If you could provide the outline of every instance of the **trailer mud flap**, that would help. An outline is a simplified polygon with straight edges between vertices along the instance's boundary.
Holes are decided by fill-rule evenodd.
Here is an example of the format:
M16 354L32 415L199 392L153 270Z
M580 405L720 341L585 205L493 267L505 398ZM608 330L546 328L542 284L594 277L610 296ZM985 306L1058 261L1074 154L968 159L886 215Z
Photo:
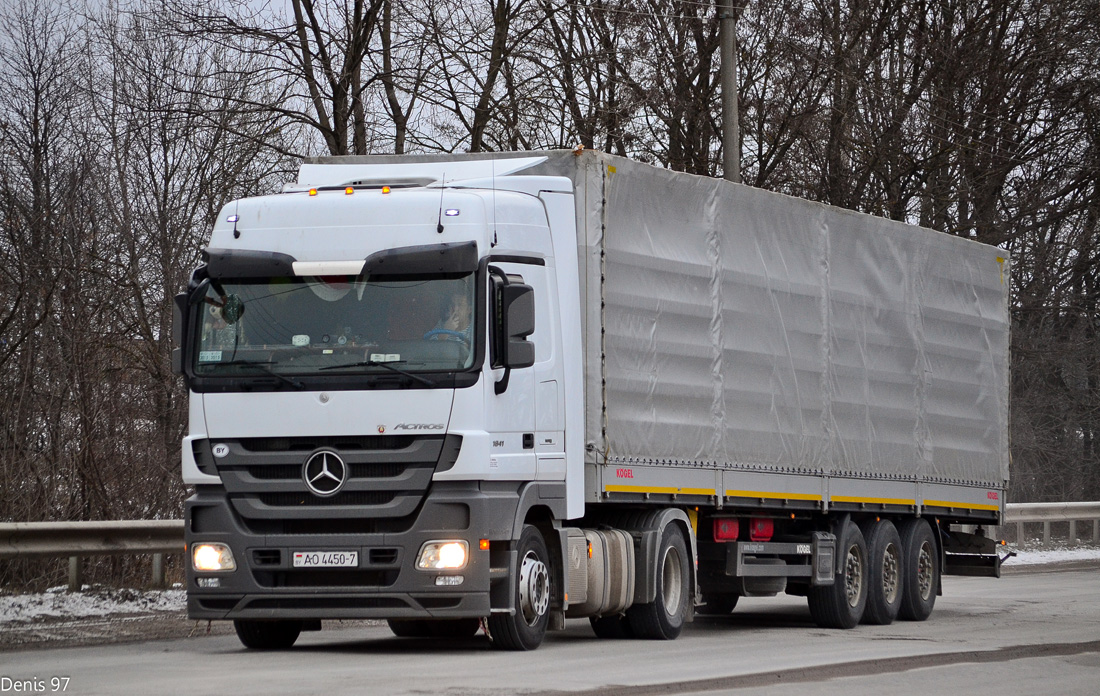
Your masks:
M835 584L834 563L836 551L836 538L833 534L824 532L814 532L812 541L813 563L814 570L812 581L812 586L828 586Z

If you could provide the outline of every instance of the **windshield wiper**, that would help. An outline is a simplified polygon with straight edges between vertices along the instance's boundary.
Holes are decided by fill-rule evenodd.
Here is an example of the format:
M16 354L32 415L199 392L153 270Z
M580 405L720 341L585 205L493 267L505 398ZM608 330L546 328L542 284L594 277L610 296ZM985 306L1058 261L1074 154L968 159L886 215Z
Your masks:
M242 361L238 360L220 364L225 365L235 365L251 367L257 367L265 373L286 383L299 390L305 389L304 384L272 370L270 366L276 363L272 361Z
M356 362L336 365L332 365L319 368L320 371L345 368L362 367L381 367L396 373L418 381L427 386L434 387L435 383L428 379L423 377L399 368L394 365L394 361L385 361L365 360Z

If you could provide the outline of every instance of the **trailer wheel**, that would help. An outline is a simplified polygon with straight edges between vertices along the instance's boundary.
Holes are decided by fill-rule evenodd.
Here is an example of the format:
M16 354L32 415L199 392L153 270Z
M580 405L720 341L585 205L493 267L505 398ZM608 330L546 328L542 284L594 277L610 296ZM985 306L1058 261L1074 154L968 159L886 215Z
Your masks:
M474 636L480 628L480 623L478 619L472 618L468 619L447 619L441 620L427 619L392 619L387 622L391 631L398 637L419 638L465 638Z
M855 627L861 620L867 603L868 559L866 542L857 525L847 520L842 531L837 548L842 570L836 574L834 585L811 587L808 596L809 609L814 620L819 627L849 629Z
M612 616L590 617L590 623L594 633L597 637L605 639L615 639L632 638L634 635L629 622L624 615L614 615Z
M302 631L302 622L293 620L234 620L234 627L240 641L247 648L258 650L276 650L290 648L296 641Z
M489 618L489 627L493 647L506 650L531 650L537 648L544 639L548 623L551 588L549 552L540 532L533 526L525 524L517 548L517 567L512 570L517 576L514 614L494 613Z
M627 611L627 618L634 635L641 638L669 640L677 638L682 630L688 614L691 586L689 559L684 536L676 524L667 524L662 533L658 551L656 593L655 602L630 607Z
M731 593L703 593L703 605L696 607L696 612L702 615L721 616L725 616L730 614L734 611L739 599L739 595Z
M868 598L862 620L864 624L889 625L897 617L901 604L903 592L902 579L904 568L901 540L896 528L890 520L870 521L861 526L868 550Z
M934 607L940 576L939 556L932 529L925 519L911 519L902 524L900 531L900 541L903 555L902 596L898 617L905 620L922 621L928 618Z

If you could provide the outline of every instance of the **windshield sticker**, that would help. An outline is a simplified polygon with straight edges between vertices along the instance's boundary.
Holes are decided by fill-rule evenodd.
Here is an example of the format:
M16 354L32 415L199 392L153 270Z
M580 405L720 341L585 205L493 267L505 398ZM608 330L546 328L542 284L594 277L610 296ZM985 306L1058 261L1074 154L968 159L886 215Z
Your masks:
M223 351L218 350L199 351L199 362L221 362Z
M372 353L370 357L371 362L381 363L388 362L401 362L401 355L396 353L385 354L381 353Z
M310 345L310 339L309 335L298 334L293 336L292 337L292 345L296 347L302 347Z

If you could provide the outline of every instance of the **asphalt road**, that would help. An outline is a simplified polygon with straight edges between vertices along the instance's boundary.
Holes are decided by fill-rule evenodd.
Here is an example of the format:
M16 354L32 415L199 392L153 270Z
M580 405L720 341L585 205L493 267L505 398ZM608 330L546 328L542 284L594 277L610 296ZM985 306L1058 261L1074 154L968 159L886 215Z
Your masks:
M700 618L675 642L595 639L585 621L570 621L565 631L553 633L537 652L520 654L492 652L483 637L454 642L395 638L383 627L336 628L304 635L292 650L271 654L245 651L233 636L220 635L75 648L0 652L0 693L18 693L7 677L26 686L21 692L54 693L52 678L69 678L64 693L75 694L317 694L550 694L587 692L595 696L646 696L650 694L860 694L865 693L1100 694L1100 566L1093 564L1069 569L1046 566L998 579L948 578L931 620L920 623L899 622L887 627L862 626L852 631L821 630L812 624L804 600L791 597L744 600L728 619Z

